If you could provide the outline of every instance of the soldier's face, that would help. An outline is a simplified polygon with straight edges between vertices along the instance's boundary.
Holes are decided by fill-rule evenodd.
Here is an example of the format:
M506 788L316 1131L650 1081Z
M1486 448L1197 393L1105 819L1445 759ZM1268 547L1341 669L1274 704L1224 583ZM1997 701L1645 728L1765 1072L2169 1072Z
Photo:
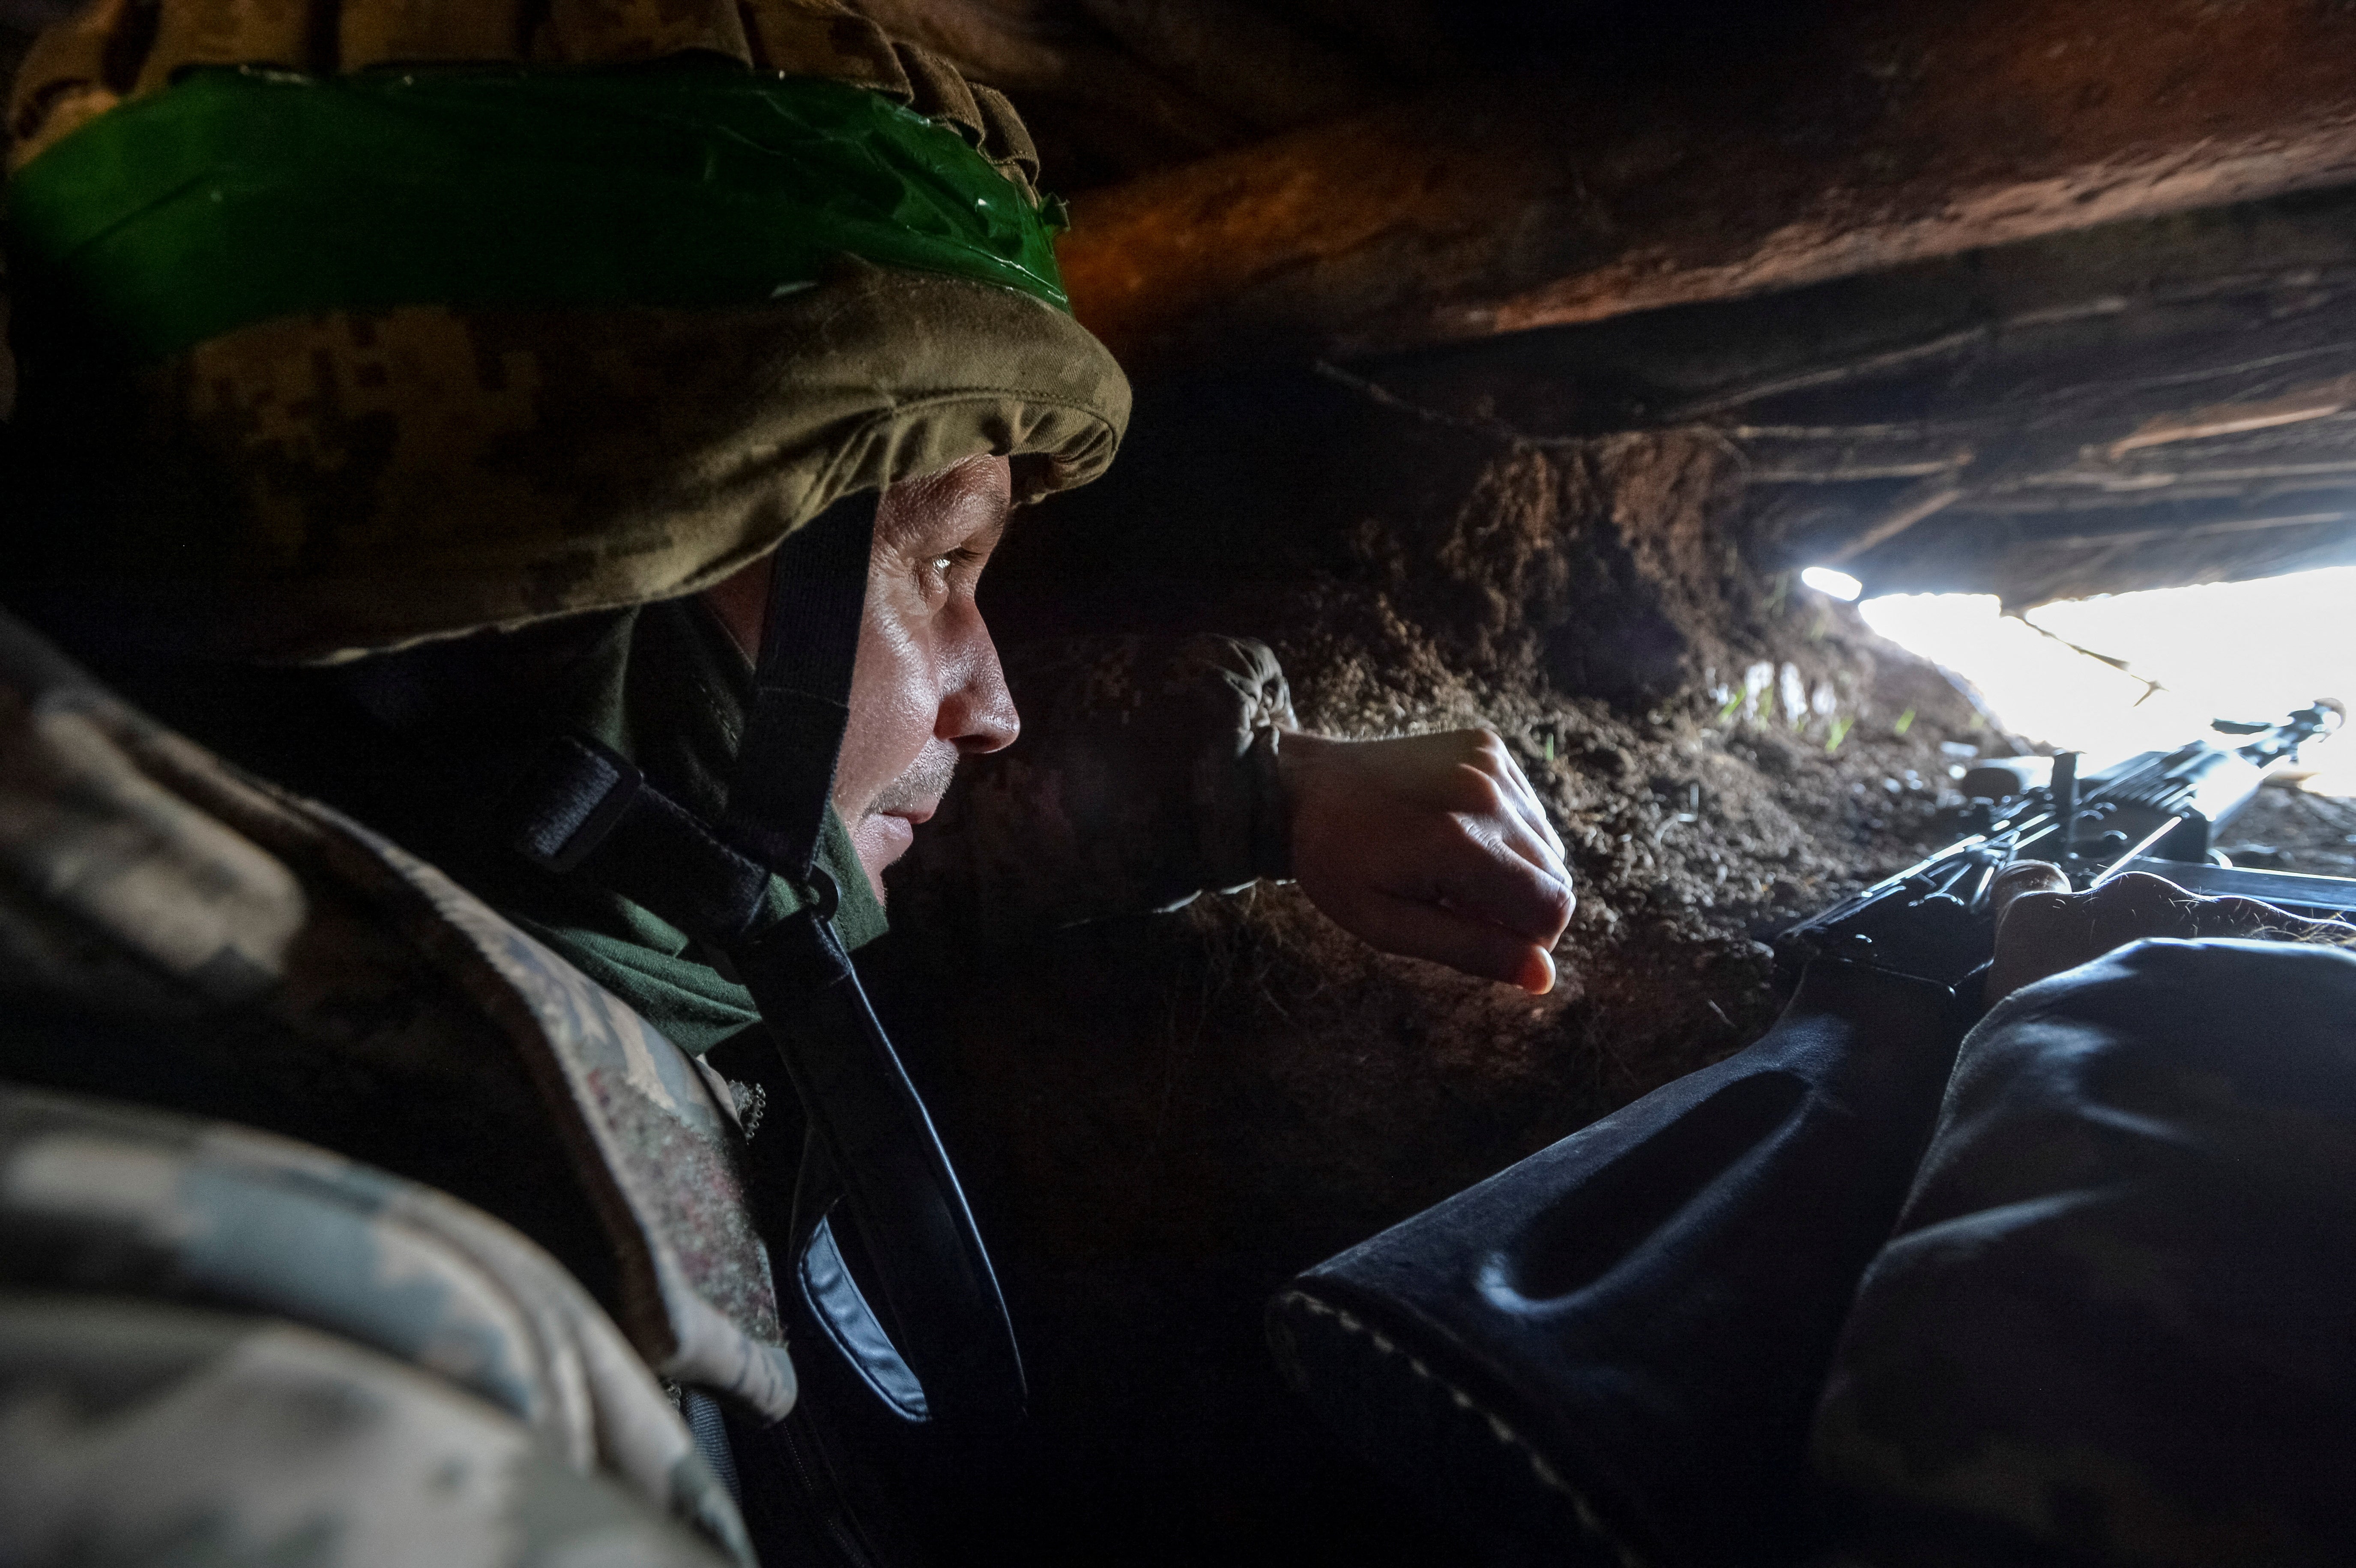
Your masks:
M1004 457L977 457L932 475L892 486L880 506L846 731L832 798L880 900L883 871L909 848L915 827L930 817L948 785L958 756L999 750L1014 741L1020 724L995 650L974 598L981 571L1002 533L1011 506L1011 472ZM747 653L760 647L769 572L766 560L710 592L710 601Z

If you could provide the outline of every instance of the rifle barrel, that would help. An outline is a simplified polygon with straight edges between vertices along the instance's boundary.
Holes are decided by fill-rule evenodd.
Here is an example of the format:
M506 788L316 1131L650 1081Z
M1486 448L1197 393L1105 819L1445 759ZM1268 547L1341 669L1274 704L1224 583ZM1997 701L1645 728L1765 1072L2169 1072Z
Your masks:
M2163 874L2203 892L2244 892L2333 914L2356 906L2356 882L2274 874L2263 894L2235 881L2254 876L2209 865L2213 831L2246 805L2276 766L2296 757L2300 743L2336 727L2341 715L2336 706L2319 702L2271 727L2222 731L2249 738L2238 747L2199 739L2171 752L2145 752L2081 779L2079 753L2059 753L2048 784L1975 813L1979 830L1789 929L1779 944L1779 959L1788 974L1819 956L1874 967L1953 987L1965 986L1993 948L1993 921L1987 896L1997 869L2024 858L2053 859L2081 890L2102 886L2148 858Z

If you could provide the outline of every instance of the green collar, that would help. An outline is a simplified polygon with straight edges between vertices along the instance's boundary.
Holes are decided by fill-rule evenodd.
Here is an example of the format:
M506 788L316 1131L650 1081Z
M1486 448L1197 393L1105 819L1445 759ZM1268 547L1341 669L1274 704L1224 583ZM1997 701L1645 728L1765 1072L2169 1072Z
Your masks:
M619 618L550 699L554 714L631 758L652 783L709 821L721 816L751 689L751 667L719 622L698 600L651 603ZM758 1020L750 994L723 973L710 952L638 905L537 872L503 878L492 894L502 912L631 1005L675 1042L697 1055ZM847 827L830 807L819 860L841 891L835 924L846 946L854 950L884 933L888 923L853 851ZM771 898L780 914L798 906L797 897L782 880L772 879Z

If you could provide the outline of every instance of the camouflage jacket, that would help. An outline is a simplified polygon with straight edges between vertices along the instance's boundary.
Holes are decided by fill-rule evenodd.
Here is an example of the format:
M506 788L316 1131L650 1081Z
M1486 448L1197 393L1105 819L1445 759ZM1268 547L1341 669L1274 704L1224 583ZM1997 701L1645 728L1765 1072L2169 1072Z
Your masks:
M787 1416L798 1393L773 1282L744 1199L745 1138L732 1085L551 946L572 952L700 1047L752 1020L752 1005L686 945L612 901L545 906L521 925L344 814L256 780L134 710L17 624L0 615L0 1558L106 1564L177 1550L319 1563L520 1563L584 1550L652 1562L749 1559L742 1520L661 1386L715 1393L765 1421ZM1280 672L1258 645L1202 638L1048 650L1014 677L1036 717L1032 749L985 764L906 897L991 901L1016 919L1160 906L1282 866L1271 732L1291 718ZM645 613L673 636L701 636L677 606ZM169 1484L125 1489L127 1475L169 1475Z
M797 1395L769 1274L741 1193L741 1136L727 1087L624 1006L429 867L335 813L251 780L125 707L16 624L0 618L0 1556L12 1563L119 1563L177 1555L304 1563L521 1563L580 1551L680 1564L748 1556L738 1515L657 1379L716 1392L768 1419L785 1415Z

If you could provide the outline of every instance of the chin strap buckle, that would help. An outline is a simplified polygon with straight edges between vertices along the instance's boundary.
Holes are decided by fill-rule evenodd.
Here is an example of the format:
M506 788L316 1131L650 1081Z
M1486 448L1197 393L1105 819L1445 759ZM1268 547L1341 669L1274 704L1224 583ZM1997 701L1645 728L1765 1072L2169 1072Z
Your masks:
M839 910L841 901L840 889L833 878L824 868L813 864L805 877L791 883L811 918L821 923L830 922Z

